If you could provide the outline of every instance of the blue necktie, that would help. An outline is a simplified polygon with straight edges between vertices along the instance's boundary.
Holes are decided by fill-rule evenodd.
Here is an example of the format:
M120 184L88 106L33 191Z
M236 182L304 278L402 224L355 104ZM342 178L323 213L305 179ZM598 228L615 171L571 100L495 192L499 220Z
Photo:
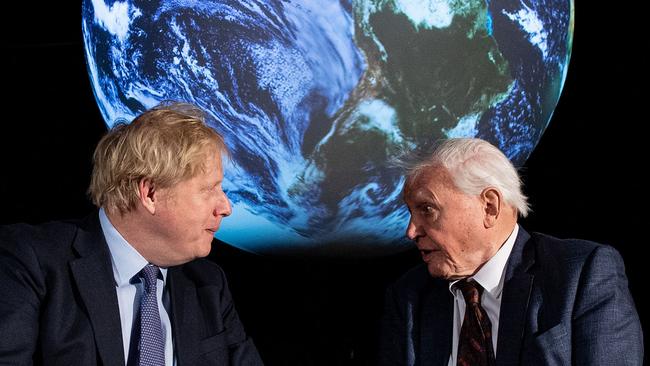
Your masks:
M160 272L157 266L149 264L140 272L144 285L144 292L141 300L140 309L140 336L138 344L138 360L137 365L142 366L165 366L165 346L157 298L157 279Z

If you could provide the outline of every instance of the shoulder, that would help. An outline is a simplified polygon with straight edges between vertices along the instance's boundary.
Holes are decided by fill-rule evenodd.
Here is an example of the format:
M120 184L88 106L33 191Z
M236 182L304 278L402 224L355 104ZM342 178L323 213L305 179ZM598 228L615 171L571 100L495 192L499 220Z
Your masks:
M412 268L401 276L396 282L395 280L394 286L402 288L416 288L423 287L431 276L430 276L427 268L425 263L421 263L416 266Z
M402 299L414 299L429 291L436 283L443 281L443 280L433 278L428 271L426 264L421 263L407 272L403 275L391 285L388 288L389 295Z
M15 292L14 300L18 297L26 301L35 293L41 298L45 296L48 284L60 283L61 279L67 278L68 262L75 257L73 243L78 231L78 226L68 222L52 222L39 225L17 224L0 226L0 282L3 282ZM36 299L32 304L37 304ZM20 293L18 289L24 290Z
M202 258L200 259L196 259L180 266L179 270L191 281L196 284L197 287L210 286L218 286L222 287L226 285L226 277L222 268L214 262Z
M73 241L79 228L78 222L74 221L57 221L36 225L24 224L24 223L0 226L0 248L7 253L26 254L30 252L37 255L52 255L53 253L70 250L70 245Z
M616 250L611 246L581 239L560 239L549 235L538 233L532 233L530 241L532 241L535 247L536 259L539 262L564 266L581 266L595 257L611 257L612 260L616 260L621 257Z
M622 258L616 249L610 246L590 241L578 239L559 239L548 235L532 232L530 242L534 245L535 255L535 267L538 278L546 278L550 285L561 283L567 284L568 288L577 287L581 281L591 281L592 277L624 274L624 267Z
M563 256L574 257L579 257L589 255L589 253L596 249L605 245L591 241L579 239L561 239L543 233L533 232L530 239L536 243L541 253L548 254L562 254Z

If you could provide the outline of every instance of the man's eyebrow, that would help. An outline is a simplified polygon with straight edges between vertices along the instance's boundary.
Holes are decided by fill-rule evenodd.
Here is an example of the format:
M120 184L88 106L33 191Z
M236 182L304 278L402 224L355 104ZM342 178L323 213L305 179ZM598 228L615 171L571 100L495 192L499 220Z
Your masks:
M414 191L410 196L414 198L414 200L419 201L427 200L428 201L432 201L439 206L440 202L435 193L427 189L428 190L421 189L417 189L419 190Z

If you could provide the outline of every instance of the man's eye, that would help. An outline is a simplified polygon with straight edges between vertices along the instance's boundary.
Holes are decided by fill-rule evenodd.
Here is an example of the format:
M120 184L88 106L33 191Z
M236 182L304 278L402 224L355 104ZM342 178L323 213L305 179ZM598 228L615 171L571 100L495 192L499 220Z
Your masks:
M433 206L429 205L422 205L421 207L421 211L426 214L429 215L434 214L435 212L435 210Z

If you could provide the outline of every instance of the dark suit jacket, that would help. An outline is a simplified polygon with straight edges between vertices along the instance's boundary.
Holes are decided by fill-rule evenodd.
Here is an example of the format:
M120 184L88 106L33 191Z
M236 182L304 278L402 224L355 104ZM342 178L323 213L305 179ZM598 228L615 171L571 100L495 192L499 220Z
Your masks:
M498 365L641 365L643 361L643 344L641 326L628 287L622 259L613 248L581 240L562 240L536 233L531 236L521 228L507 264L500 314L496 360ZM383 365L428 365L447 366L451 354L453 317L453 297L449 290L448 281L432 278L425 265L420 265L409 272L388 289L381 335L379 363Z
M0 228L0 364L39 365L125 365L118 304L109 252L96 213L82 222L51 223L39 226L13 225ZM171 305L171 317L175 354L179 365L262 365L261 361L253 343L246 335L236 312L223 272L216 264L203 260L196 260L184 265L169 268L168 277Z

